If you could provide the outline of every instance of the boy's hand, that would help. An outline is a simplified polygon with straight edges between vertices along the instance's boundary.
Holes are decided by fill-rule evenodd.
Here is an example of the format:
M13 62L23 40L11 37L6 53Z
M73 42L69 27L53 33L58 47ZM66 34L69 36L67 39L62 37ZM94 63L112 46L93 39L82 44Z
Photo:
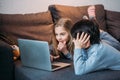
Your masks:
M86 33L82 32L81 36L80 37L78 32L77 35L76 39L73 39L73 41L76 49L77 48L88 48L90 45L90 40L89 39L90 37L91 36Z

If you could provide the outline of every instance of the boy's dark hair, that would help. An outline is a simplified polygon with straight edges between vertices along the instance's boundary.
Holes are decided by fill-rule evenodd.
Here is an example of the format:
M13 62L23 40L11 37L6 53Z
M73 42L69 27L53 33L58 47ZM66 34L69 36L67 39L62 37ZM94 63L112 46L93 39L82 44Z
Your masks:
M97 45L100 41L100 35L99 26L95 20L88 20L84 19L80 21L79 21L73 25L72 29L71 30L71 34L73 38L76 38L78 32L81 36L81 33L84 32L90 35L90 43L92 44L96 44L97 42Z

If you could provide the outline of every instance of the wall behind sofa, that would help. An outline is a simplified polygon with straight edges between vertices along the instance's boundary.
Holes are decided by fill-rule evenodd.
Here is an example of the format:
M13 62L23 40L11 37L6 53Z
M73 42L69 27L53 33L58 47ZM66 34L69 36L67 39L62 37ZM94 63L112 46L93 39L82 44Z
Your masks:
M23 13L21 14L28 13L34 13L38 12L47 11L49 5L54 4L60 4L64 5L79 6L87 5L96 4L102 4L106 7L104 8L110 10L115 11L119 11L120 13L120 4L119 6L120 0L0 0L0 13L11 14L18 14Z

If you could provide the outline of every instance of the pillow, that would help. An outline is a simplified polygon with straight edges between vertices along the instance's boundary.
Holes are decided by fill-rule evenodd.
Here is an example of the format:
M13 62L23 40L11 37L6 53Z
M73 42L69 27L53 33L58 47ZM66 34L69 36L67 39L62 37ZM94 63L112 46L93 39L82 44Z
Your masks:
M0 14L0 33L4 33L5 35L5 33L10 34L8 35L12 37L12 40L13 38L15 42L17 45L17 39L20 38L33 39L40 40L44 40L49 42L51 38L51 35L50 34L52 33L53 23L51 15L49 11L45 11L47 12L32 13L26 14Z
M112 11L106 10L106 23L108 32L120 42L120 12Z
M73 22L74 23L75 23L83 18L84 15L87 15L88 17L87 9L89 5L87 6L75 6L61 5L49 5L49 8L48 8L51 12L53 19L54 23L55 22L60 18L63 17L67 17L71 19ZM96 17L99 24L100 24L100 28L104 30L106 30L105 15L104 6L102 5L95 5L96 9L96 16L98 17Z

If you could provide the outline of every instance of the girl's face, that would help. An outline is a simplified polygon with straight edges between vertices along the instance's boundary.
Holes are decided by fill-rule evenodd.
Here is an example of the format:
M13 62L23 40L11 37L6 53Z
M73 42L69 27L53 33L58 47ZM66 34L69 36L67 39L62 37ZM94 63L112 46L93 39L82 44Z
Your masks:
M69 35L67 31L66 31L64 27L58 26L60 27L56 27L55 30L55 36L58 42L63 42L61 43L66 42L67 42L69 37Z

